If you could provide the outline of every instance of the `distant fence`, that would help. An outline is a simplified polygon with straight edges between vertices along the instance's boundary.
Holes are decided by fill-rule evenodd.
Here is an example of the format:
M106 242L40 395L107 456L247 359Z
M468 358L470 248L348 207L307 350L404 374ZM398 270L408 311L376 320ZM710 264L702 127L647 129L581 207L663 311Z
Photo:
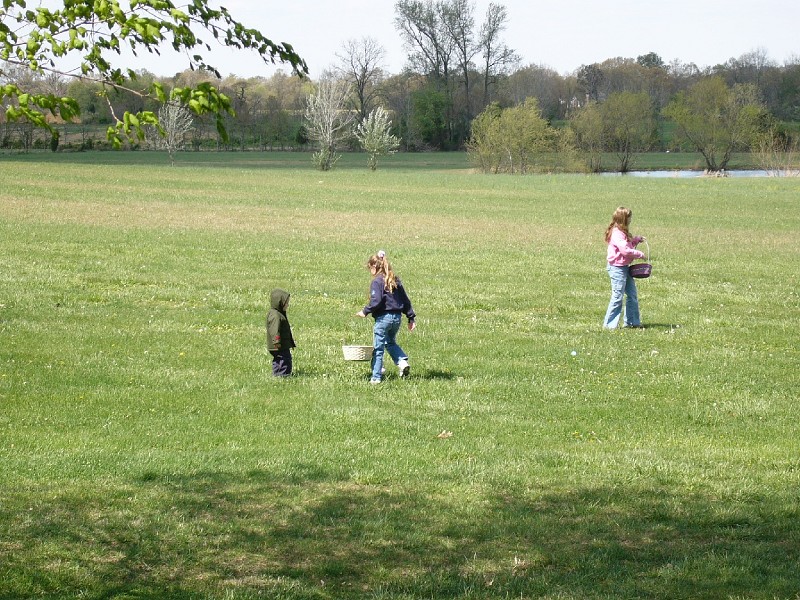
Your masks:
M62 124L54 125L57 137L50 132L26 122L14 123L0 122L0 149L21 151L44 150L80 151L85 150L111 150L112 146L106 135L108 124ZM306 145L302 145L293 140L269 139L265 136L255 133L229 132L229 141L224 144L214 129L213 133L198 128L187 134L181 151L303 151L308 149ZM158 146L151 140L134 141L128 144L128 150L155 150Z

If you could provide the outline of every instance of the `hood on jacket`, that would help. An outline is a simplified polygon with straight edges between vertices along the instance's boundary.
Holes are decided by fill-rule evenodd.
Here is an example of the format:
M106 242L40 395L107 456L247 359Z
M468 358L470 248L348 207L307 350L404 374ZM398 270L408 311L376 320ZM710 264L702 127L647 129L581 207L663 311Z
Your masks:
M281 312L285 312L285 307L288 302L290 297L289 293L282 289L277 288L271 291L271 308L277 310Z

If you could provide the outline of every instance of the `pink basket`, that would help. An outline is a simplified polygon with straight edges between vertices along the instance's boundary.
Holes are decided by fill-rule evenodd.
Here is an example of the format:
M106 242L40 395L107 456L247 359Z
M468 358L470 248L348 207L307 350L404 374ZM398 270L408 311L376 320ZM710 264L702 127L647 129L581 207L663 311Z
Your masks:
M652 265L647 262L643 262L630 265L629 270L630 275L635 278L649 278L652 272ZM650 255L649 245L646 240L644 240L647 250L645 261L649 261L649 253Z
M635 278L647 278L651 275L652 269L652 265L647 263L636 263L638 264L631 265L629 269L630 275Z

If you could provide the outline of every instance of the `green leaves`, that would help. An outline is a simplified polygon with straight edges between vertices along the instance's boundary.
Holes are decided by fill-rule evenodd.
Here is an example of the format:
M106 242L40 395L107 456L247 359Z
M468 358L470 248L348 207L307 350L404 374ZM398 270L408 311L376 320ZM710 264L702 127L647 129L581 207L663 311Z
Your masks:
M170 14L173 20L180 23L184 23L189 24L189 18L187 14L180 10L173 8L170 10Z
M81 77L108 87L132 91L130 83L135 77L115 68L108 58L108 51L119 54L126 47L136 54L143 50L158 55L167 42L174 51L187 53L190 57L188 66L193 69L204 69L219 75L218 70L206 61L196 48L211 49L198 35L196 31L205 31L229 47L257 52L265 62L284 62L290 64L296 73L302 76L308 73L307 65L290 45L275 43L256 30L247 27L233 18L226 8L212 9L206 0L193 0L180 10L169 0L131 0L129 10L122 9L118 0L62 0L61 9L26 8L25 0L2 0L3 9L0 13L0 59L13 62L35 72L49 71L67 77L77 77L72 73L59 70L55 59L72 56L79 59ZM27 119L36 125L49 129L45 111L69 120L80 116L75 100L47 95L30 96L13 85L2 93L15 102L6 111L9 120ZM222 114L233 114L230 100L208 83L196 87L177 90L172 94L196 114L214 113L222 139L227 140ZM126 139L142 139L142 125L158 121L153 112L126 113L108 131L109 138L116 147ZM152 86L148 91L136 92L144 99L167 101L167 95L161 86Z
M79 106L75 98L65 97L59 97L53 94L33 94L22 92L15 84L7 84L0 87L0 101L7 97L13 101L6 108L6 120L11 121L27 120L38 127L53 131L46 117L45 111L54 116L59 116L65 120L73 120L79 113Z
M725 169L734 150L747 147L752 142L762 120L765 111L758 98L757 93L752 86L740 85L729 88L721 76L701 80L685 92L679 93L667 106L663 112L666 117L675 121L678 126L681 136L703 155L708 171L720 171Z
M511 108L502 109L496 104L491 105L473 121L473 136L468 145L468 152L473 163L484 172L489 173L503 172L521 174L554 167L547 160L555 154L561 143L561 134L552 128L542 116L536 99L530 97L525 103Z
M159 121L157 115L151 111L141 111L136 113L126 112L122 115L122 119L117 121L114 126L109 126L107 130L107 138L115 149L120 149L126 141L135 140L144 140L145 136L145 126L150 125L159 128Z
M223 114L236 115L229 97L219 91L209 83L205 82L194 88L176 88L172 90L171 99L176 100L185 105L196 115L211 113L216 115L215 126L223 141L227 142L229 138L224 126Z

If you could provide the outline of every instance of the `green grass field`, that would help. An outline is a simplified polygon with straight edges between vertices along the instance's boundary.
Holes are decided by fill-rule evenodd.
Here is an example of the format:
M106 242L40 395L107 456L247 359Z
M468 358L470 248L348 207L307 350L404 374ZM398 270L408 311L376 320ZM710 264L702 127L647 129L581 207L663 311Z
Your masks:
M179 155L175 168L163 154L101 154L0 156L0 598L166 599L666 598L795 599L800 591L800 428L797 417L800 311L800 179L656 179L585 176L483 176L470 173L462 156L390 156L373 174L351 156L329 174L301 166L292 154ZM341 344L371 342L371 323L352 316L365 302L370 278L363 263L384 247L414 300L419 327L398 339L412 360L412 378L369 386L367 364L343 361ZM634 208L633 230L649 238L654 276L638 284L645 330L604 332L600 325L610 294L602 235L615 206ZM272 379L263 323L273 287L290 290L296 377Z

